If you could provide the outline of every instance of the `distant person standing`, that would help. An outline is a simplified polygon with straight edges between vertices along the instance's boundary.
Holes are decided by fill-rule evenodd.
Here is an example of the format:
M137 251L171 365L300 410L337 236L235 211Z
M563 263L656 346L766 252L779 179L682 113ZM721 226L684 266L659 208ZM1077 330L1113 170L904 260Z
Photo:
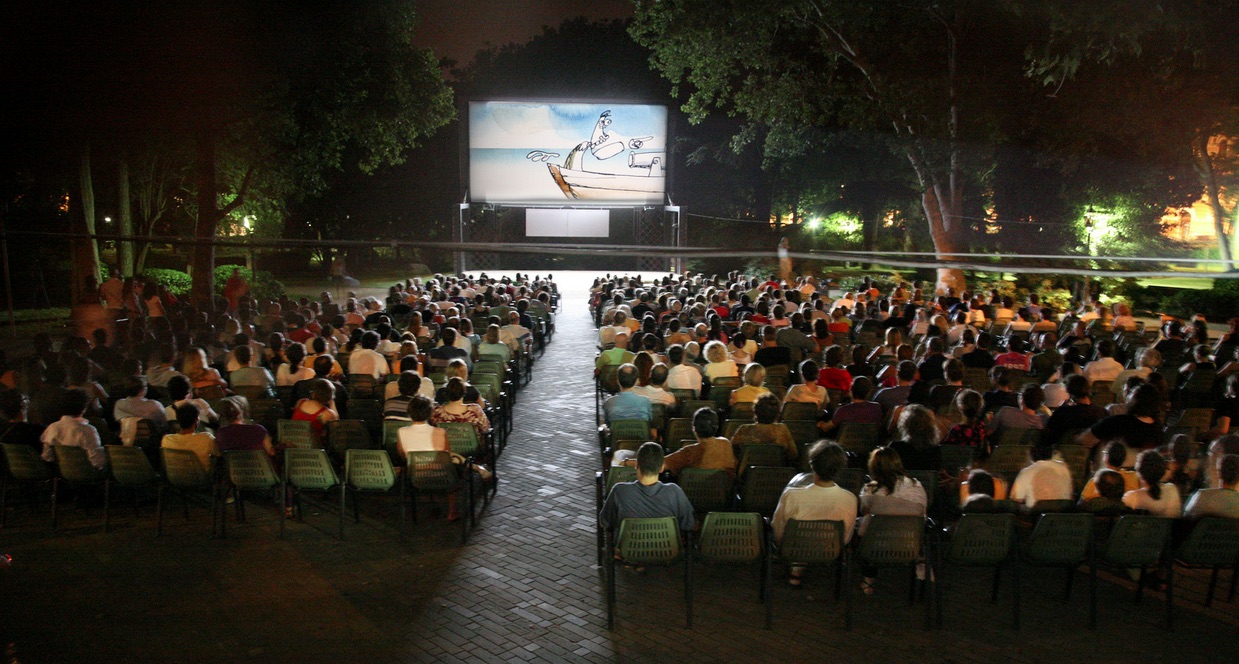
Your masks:
M223 294L228 303L228 313L234 314L239 310L239 300L250 292L250 286L241 274L239 268L235 268L231 276L226 282Z
M780 241L777 248L777 254L779 262L780 278L783 282L791 283L792 263L789 252L790 246L788 237L783 237Z
M337 254L334 258L330 266L330 275L331 281L335 288L337 298L342 297L343 291L347 274L347 268L343 254Z

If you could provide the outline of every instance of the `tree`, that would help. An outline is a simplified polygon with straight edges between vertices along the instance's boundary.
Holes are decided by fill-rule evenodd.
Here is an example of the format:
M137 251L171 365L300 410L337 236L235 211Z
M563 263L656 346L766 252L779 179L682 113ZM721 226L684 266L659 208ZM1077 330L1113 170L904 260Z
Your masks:
M907 163L916 179L929 232L940 261L967 250L967 229L963 216L968 151L990 145L993 112L1010 110L982 103L995 87L1004 89L1020 79L1020 54L1015 37L1027 29L1006 10L988 3L917 0L902 3L801 0L778 2L638 1L632 35L654 52L650 62L674 83L674 92L689 95L684 109L695 122L715 111L738 115L766 129L765 152L794 154L806 148L794 140L800 127L838 127L885 134ZM963 288L964 282L960 269L939 268L939 287ZM741 141L757 136L754 130L740 136Z
M1219 253L1230 269L1235 269L1231 229L1225 223L1236 211L1224 200L1223 191L1239 184L1236 156L1230 146L1239 134L1239 55L1234 46L1239 37L1239 3L1232 0L1185 0L1169 3L1146 0L1105 0L1086 4L1068 1L1046 2L1041 8L1051 29L1039 48L1030 49L1028 73L1063 97L1089 95L1091 89L1079 83L1099 68L1121 71L1128 95L1107 98L1108 110L1120 129L1131 116L1143 119L1141 132L1128 134L1127 139L1154 150L1169 145L1170 158L1190 163L1213 213Z

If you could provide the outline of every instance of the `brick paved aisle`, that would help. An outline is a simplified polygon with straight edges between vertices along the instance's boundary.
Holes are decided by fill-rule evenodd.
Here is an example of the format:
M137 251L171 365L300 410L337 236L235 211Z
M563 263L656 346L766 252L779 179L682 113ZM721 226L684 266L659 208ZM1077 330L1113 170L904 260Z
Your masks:
M135 520L122 501L114 511L113 532L103 534L98 510L67 509L59 532L49 530L46 509L32 515L21 500L0 536L0 551L13 554L14 568L0 572L0 643L7 644L6 662L138 661L149 662L328 661L777 661L1124 662L1136 660L1205 661L1236 648L1235 606L1224 603L1209 616L1180 605L1174 636L1163 631L1160 593L1133 606L1129 588L1099 582L1099 632L1087 631L1086 583L1080 578L1070 605L1059 602L1061 572L1028 574L1023 585L1024 630L1009 630L1010 584L1005 582L998 606L990 607L985 578L950 582L945 630L929 633L921 631L922 606L908 607L904 579L884 576L874 597L856 596L856 629L846 633L827 578L812 574L800 591L778 584L774 630L761 630L762 606L756 599L756 577L751 570L695 568L696 629L685 630L680 575L662 570L620 574L616 630L607 632L600 574L595 566L593 473L599 466L594 430L591 371L595 333L584 304L589 275L556 274L566 291L556 336L519 397L516 428L499 468L504 483L464 547L457 546L458 529L425 514L408 539L399 538L395 501L371 497L363 503L361 524L349 524L347 541L335 539L335 508L320 503L306 508L306 523L290 522L287 538L279 541L277 513L269 504L251 502L246 524L229 523L229 540L210 540L207 510L197 507L189 521L171 509L164 538L156 538L151 507Z

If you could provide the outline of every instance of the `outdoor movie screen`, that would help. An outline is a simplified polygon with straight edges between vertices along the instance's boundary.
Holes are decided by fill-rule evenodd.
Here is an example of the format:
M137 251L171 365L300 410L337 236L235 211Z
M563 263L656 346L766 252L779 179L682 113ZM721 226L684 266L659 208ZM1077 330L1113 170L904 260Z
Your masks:
M519 205L558 205L615 206L662 205L665 197L665 159L667 112L666 106L625 103L570 103L531 101L482 101L469 104L469 189L472 202Z

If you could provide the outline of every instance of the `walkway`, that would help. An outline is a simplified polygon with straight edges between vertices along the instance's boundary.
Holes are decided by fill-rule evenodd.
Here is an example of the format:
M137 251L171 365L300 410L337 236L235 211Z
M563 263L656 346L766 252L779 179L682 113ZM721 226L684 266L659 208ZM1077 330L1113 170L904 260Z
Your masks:
M278 540L275 511L253 503L248 524L230 524L228 540L208 540L208 513L199 507L189 522L172 512L164 537L156 539L150 507L136 523L128 510L117 509L112 533L102 533L98 510L68 514L59 533L48 531L45 511L34 516L21 504L0 536L0 551L13 554L13 568L0 574L0 634L14 662L118 661L180 662L297 661L453 662L458 661L951 661L1204 661L1239 644L1234 625L1235 605L1220 605L1231 624L1180 607L1174 637L1162 632L1159 594L1134 607L1126 588L1099 583L1099 632L1088 632L1083 582L1069 605L1058 602L1062 579L1058 572L1024 579L1024 630L1009 630L1009 584L991 608L984 580L951 582L946 630L926 634L921 629L922 608L907 606L904 580L884 577L875 597L856 596L856 630L842 631L842 611L824 578L812 575L798 592L778 585L774 630L761 630L762 606L756 599L756 576L748 570L696 568L696 629L684 630L680 576L661 570L621 575L616 630L606 631L600 577L595 566L593 472L598 466L590 374L594 331L584 307L582 280L566 298L554 341L536 365L534 379L519 395L517 428L500 466L504 484L464 547L456 546L457 528L424 517L408 541L398 538L394 503L370 497L344 543L334 537L332 509L308 509L305 524L290 522L287 540Z

